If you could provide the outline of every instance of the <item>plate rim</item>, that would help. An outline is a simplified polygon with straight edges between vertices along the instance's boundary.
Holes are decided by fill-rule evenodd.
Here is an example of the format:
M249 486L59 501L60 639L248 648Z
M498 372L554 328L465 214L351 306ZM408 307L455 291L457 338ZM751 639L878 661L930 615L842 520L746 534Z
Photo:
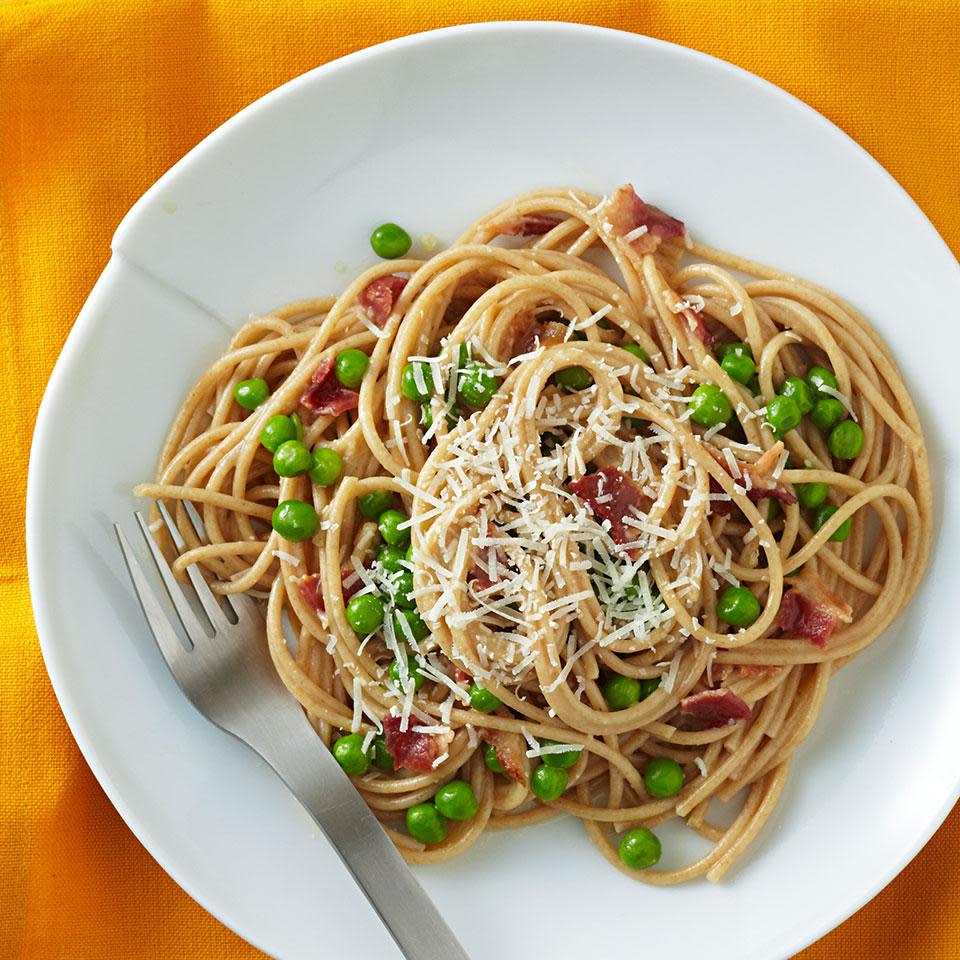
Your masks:
M28 469L25 517L27 570L32 611L44 665L63 717L87 765L122 820L159 866L193 900L235 934L269 956L268 948L259 941L242 916L230 916L222 910L214 910L168 853L166 842L125 803L122 792L104 761L71 692L69 679L62 670L44 599L40 551L37 534L38 510L48 451L49 412L68 367L80 350L99 310L110 294L114 271L126 264L151 271L123 250L125 239L136 230L145 211L158 201L163 191L201 154L216 147L219 138L296 90L342 69L405 47L414 47L450 36L490 33L562 33L611 37L643 47L666 48L731 73L775 96L789 108L803 112L831 137L838 138L885 178L895 195L930 238L941 245L960 277L960 265L934 225L897 179L856 140L810 105L775 84L742 67L702 51L643 34L571 21L533 20L494 20L467 23L409 34L364 47L299 74L251 102L211 131L168 169L134 203L117 226L110 243L111 256L86 299L66 339L50 375L36 416ZM922 831L917 832L901 858L874 881L833 911L824 913L820 923L791 937L777 955L787 958L825 936L869 902L911 862L939 828L960 797L960 777L949 794ZM191 299L190 292L168 284L172 290ZM941 490L936 507L942 510L943 494Z

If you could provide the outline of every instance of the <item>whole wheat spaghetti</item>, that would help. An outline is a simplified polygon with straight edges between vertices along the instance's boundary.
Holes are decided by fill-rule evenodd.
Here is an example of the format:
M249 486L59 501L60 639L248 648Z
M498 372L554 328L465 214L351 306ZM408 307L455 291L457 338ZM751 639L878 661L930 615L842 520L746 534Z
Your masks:
M609 862L641 880L662 884L722 876L759 832L783 788L792 755L817 718L833 672L874 640L910 600L925 567L932 532L928 466L918 417L886 346L852 307L814 284L693 242L681 222L645 203L627 185L605 198L577 190L543 190L519 196L481 218L453 245L428 259L387 260L358 277L340 296L295 303L247 323L186 397L161 453L157 479L137 493L169 502L189 548L175 566L198 562L220 594L244 592L264 600L268 643L277 671L408 860L424 864L462 853L487 830L523 826L559 814L576 815ZM680 870L657 870L656 826L676 816L713 843L709 853ZM731 827L711 822L712 799L742 798ZM200 542L185 514L185 499L199 506L208 536Z

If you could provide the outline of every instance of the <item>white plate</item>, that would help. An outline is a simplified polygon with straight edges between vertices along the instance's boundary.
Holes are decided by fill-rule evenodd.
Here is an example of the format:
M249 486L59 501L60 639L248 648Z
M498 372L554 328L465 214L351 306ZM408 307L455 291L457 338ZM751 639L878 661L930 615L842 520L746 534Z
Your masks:
M960 272L948 249L909 198L873 160L821 116L762 80L698 53L634 35L554 23L479 25L420 35L366 50L305 75L262 99L219 129L148 191L119 228L107 266L69 337L43 401L32 454L27 517L29 572L43 654L63 711L89 764L125 820L160 863L200 903L247 939L281 958L396 957L395 950L322 837L276 779L244 748L203 721L178 693L150 639L120 560L109 523L130 518L132 485L151 476L160 441L185 389L225 345L229 328L279 302L338 290L370 260L369 228L388 218L447 241L488 207L520 190L567 183L602 192L630 179L642 194L685 220L697 238L814 278L863 308L892 346L925 424L937 493L937 542L928 577L907 614L833 683L822 716L798 755L779 809L740 867L723 883L659 889L636 884L607 866L572 819L485 838L463 859L416 872L474 958L601 955L629 943L663 945L675 959L758 960L787 957L847 917L894 876L934 831L957 797L960 774L956 583L960 574L955 424L944 415L955 407L954 305L960 301Z

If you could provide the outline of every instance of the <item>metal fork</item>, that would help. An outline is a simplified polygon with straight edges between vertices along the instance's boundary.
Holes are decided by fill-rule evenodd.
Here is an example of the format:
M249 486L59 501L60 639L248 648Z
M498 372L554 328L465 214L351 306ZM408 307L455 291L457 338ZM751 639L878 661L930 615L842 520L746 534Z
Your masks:
M209 623L208 630L191 606L140 512L135 517L192 648L185 648L119 524L114 526L133 585L151 631L179 687L201 714L259 754L285 783L325 834L408 960L468 960L467 955L349 779L311 727L300 705L284 686L275 669L266 644L264 620L253 598L238 594L228 596L223 607L197 568L190 564L186 571ZM184 541L164 505L158 502L160 514L178 552L184 551ZM205 539L201 520L191 504L185 507L198 536Z

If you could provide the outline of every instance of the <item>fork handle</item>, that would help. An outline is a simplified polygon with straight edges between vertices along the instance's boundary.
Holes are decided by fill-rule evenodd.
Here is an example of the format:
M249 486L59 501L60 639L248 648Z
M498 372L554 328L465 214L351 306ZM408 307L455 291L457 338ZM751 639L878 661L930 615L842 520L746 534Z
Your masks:
M273 749L265 758L323 831L408 960L469 960L468 956L359 793L298 708L299 722L291 721L289 734L280 758Z

